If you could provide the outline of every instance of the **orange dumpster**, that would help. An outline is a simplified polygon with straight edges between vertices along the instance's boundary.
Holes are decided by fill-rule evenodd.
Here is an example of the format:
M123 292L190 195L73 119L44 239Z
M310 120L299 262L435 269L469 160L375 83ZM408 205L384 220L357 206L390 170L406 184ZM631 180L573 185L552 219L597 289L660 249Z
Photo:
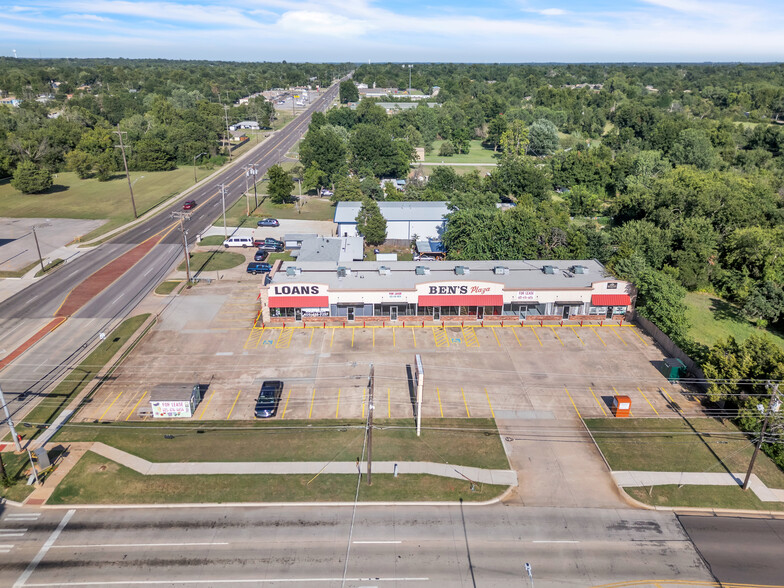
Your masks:
M612 412L614 416L620 418L625 417L629 417L631 408L631 399L627 396L619 395L613 396Z

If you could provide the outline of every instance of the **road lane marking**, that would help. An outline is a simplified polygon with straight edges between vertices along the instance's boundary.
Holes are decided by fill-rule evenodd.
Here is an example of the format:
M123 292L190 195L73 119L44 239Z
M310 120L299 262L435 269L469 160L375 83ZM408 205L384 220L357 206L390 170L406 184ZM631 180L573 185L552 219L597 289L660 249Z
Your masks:
M590 386L589 389L597 403L602 411L602 412L605 417L607 413L606 414L605 408L603 404L599 399L594 392Z
M440 415L442 419L443 417L443 410L441 401L440 392L438 387L436 387L437 395L439 405Z
M471 415L470 414L466 399L464 391L462 387L460 389L462 394L466 411L468 417L470 418Z
M143 547L170 547L195 546L229 545L229 542L185 542L183 543L129 543L101 544L64 544L51 546L53 549L62 548L66 549L85 548L106 548Z
M646 401L651 407L657 416L659 416L659 414L655 407L653 405L643 392L640 387L636 387Z
M395 327L392 327L393 339L393 347L396 347L396 332Z
M491 413L493 419L495 419L495 417L492 405L490 400L488 391L486 387L485 386L484 390L486 394L487 400Z
M125 420L127 422L134 413L144 397L145 397L147 393L146 389L144 392L127 416Z
M325 578L309 578L253 578L231 579L215 579L161 580L142 580L90 581L44 583L24 584L29 588L45 588L67 586L116 586L139 585L170 585L205 584L209 585L228 584L267 584L286 583L290 584L323 583L341 584L347 582L367 584L371 585L376 582L422 582L429 581L429 577L368 577L362 578L358 577L350 578L339 577Z
M316 391L315 387L313 390L311 402L308 417L308 419L310 419L312 415L313 407L315 399Z
M338 391L337 402L335 418L337 419L339 414L339 410L340 398L341 390L339 387Z
M568 543L566 544L580 543L580 541L574 540L535 540L531 542L534 543Z
M332 347L334 340L335 329L333 326L332 331L332 332L330 344L330 348Z
M25 528L12 528L8 529L0 529L0 534L5 534L11 532L25 532L29 529Z
M356 540L352 542L355 544L399 544L403 542L399 540L383 540L373 541L371 540L363 541Z
M351 348L352 347L353 349L354 343L354 339L355 327L352 327Z
M283 411L281 417L281 419L284 419L285 417L286 410L291 396L292 390L290 389L285 403Z
M234 402L232 405L230 410L225 420L229 420L238 400L241 393L241 390L239 390Z
M19 537L24 536L25 533L4 533L0 534L0 539L8 537Z
M411 326L411 330L413 338L414 348L417 346L416 341L415 329L412 327Z
M534 327L532 326L530 327L529 327L535 335L541 347L542 346L543 348L543 345L540 338L538 336Z
M575 403L571 395L566 387L564 387L564 389L569 397L570 400L577 414L580 419L582 418L578 409L577 408Z
M55 530L52 533L36 555L14 584L13 588L19 588L23 587L57 539L69 521L76 512L76 509L69 509L66 513Z
M203 419L205 413L209 405L217 390L218 389L214 389L213 392L208 399L203 408L200 416L199 419Z

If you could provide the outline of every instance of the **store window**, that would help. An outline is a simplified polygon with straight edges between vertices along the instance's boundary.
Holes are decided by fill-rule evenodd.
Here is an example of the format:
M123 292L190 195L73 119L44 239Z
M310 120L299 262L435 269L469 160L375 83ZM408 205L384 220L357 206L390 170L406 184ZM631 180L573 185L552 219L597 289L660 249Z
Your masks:
M484 308L484 312L485 316L490 315L501 315L502 313L502 307L498 306L487 306L485 307Z
M433 307L431 306L418 306L417 311L417 316L432 316L433 314Z
M270 308L270 316L275 318L288 317L295 317L295 310L298 309L290 308Z
M459 316L459 307L455 306L441 306L441 316Z

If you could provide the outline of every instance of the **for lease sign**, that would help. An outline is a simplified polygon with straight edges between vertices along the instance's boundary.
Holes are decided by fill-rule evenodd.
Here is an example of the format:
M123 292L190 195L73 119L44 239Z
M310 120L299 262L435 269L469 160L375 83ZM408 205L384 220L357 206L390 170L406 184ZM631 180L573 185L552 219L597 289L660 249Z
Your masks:
M192 416L190 401L156 401L150 402L152 413L154 418L188 418Z

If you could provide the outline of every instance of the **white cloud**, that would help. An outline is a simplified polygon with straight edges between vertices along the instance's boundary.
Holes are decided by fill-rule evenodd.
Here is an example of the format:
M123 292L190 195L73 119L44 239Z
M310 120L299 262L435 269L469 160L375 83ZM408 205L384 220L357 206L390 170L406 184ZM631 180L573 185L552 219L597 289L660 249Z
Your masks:
M538 14L546 16L561 16L567 14L567 11L557 8L548 8L544 9L525 9L525 12L529 12Z
M112 19L92 14L65 14L61 17L65 19L76 20L80 20L96 22L111 22L114 20Z

